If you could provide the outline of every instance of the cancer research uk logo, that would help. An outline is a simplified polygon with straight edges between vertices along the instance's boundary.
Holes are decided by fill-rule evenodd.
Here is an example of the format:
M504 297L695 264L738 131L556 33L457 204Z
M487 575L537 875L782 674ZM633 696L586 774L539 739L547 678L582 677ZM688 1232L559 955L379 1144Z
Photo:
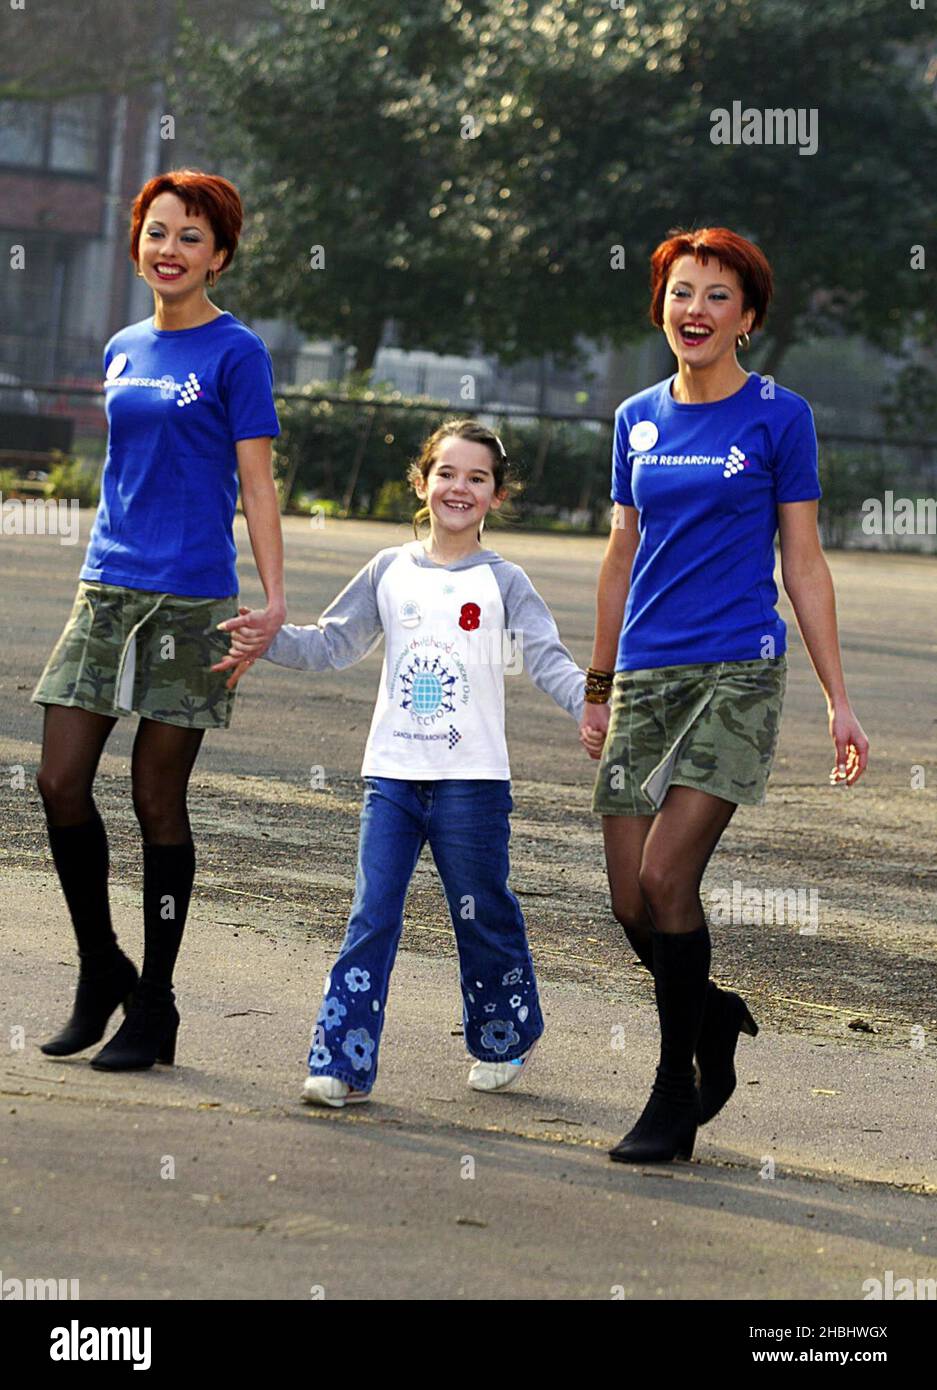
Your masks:
M169 400L179 397L176 401L177 407L182 408L196 402L203 394L203 389L195 371L188 372L183 382L179 383L169 374L165 374L160 378L138 377L124 377L122 374L128 363L127 353L118 353L109 364L105 376L105 387L116 385L159 389L162 398Z
M729 479L742 473L750 464L744 452L735 444L731 444L728 455L712 455L658 454L650 452L658 441L659 431L655 423L649 420L643 420L634 424L629 431L629 443L641 465L676 466L700 466L721 467L723 477Z

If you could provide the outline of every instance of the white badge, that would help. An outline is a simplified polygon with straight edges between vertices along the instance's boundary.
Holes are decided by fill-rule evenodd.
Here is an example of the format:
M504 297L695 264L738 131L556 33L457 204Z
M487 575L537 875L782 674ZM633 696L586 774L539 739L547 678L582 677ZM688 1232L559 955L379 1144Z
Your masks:
M421 622L422 614L419 606L417 602L413 600L406 600L400 606L398 612L398 617L402 626L409 627L415 627Z
M659 438L659 432L655 422L648 420L642 420L632 426L629 433L629 443L636 452L646 452L653 448Z
M106 380L113 380L120 376L127 364L128 358L126 353L121 352L116 355L109 364L106 373Z

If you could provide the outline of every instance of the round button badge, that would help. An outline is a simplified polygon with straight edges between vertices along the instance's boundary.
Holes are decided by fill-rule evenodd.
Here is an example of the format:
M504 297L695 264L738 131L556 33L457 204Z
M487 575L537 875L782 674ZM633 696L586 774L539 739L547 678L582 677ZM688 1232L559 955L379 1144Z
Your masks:
M415 627L421 622L422 616L421 610L417 602L413 600L406 600L400 606L398 612L398 617L402 626L407 627Z
M106 373L106 380L113 380L120 376L127 364L128 358L126 353L121 352L116 355L109 364Z
M655 423L649 420L642 420L634 424L629 431L629 443L636 452L646 452L653 448L659 438L659 430Z

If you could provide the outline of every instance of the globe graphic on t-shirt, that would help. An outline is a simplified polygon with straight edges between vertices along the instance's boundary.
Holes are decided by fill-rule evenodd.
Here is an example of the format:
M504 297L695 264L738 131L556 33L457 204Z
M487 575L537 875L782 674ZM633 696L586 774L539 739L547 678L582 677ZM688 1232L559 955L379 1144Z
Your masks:
M412 708L416 712L423 714L429 714L436 710L441 703L443 694L441 683L437 677L430 673L420 673L413 676L411 699Z

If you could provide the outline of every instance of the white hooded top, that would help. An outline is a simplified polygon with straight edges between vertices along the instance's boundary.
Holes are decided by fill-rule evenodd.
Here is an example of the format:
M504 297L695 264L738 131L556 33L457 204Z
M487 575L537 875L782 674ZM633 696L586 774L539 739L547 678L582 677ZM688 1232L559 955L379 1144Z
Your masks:
M360 774L419 781L465 778L509 780L510 770L504 732L504 676L526 671L533 682L578 721L583 709L585 675L561 641L551 613L521 568L487 548L444 566L430 560L420 540L380 550L323 612L318 623L303 627L285 623L264 656L276 664L307 670L343 669L366 657L384 636L385 650L379 689Z

